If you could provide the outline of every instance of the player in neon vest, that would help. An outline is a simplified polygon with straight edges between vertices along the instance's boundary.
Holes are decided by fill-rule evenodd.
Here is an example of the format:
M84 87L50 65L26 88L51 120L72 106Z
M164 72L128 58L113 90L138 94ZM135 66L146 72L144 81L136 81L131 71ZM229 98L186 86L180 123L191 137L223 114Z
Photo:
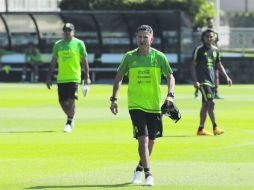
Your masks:
M128 83L128 107L133 126L134 137L138 140L138 147L140 160L134 172L132 183L137 184L142 183L142 174L144 170L146 180L145 183L146 186L154 186L154 179L151 173L150 166L150 157L156 137L162 137L162 123L160 111L161 101L161 91L160 87L161 79L161 75L165 76L167 80L168 93L165 100L168 105L173 104L175 81L174 77L166 56L161 52L151 47L153 40L153 31L151 27L147 25L142 25L137 28L136 35L138 48L126 53L118 69L113 88L113 92L111 98L111 105L110 109L113 114L117 114L118 112L117 97L124 75L128 75L129 82Z
M50 90L52 83L51 78L54 72L56 65L58 65L57 81L58 89L59 102L63 110L67 116L67 121L64 128L64 132L71 132L74 126L73 120L75 113L75 100L77 97L78 84L81 83L81 64L82 62L84 73L84 84L90 84L91 82L89 75L89 69L87 57L86 47L82 41L74 37L74 31L75 33L74 25L70 23L66 23L63 28L64 39L60 40L56 42L53 48L53 56L47 77L47 86Z

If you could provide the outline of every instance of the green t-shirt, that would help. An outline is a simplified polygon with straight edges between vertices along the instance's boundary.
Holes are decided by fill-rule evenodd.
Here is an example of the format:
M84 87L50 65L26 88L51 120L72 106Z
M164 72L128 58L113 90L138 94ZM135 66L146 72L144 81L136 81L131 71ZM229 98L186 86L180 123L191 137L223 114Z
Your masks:
M37 64L41 62L41 55L39 49L35 48L34 48L32 52L29 52L28 48L25 52L25 62L27 63L31 61L33 61Z
M137 51L139 49L135 49L126 53L117 71L123 74L128 74L129 81L128 88L128 106L129 110L139 109L150 113L160 113L161 95L161 90L160 86L161 80L161 75L168 76L172 73L170 66L166 57L163 53L151 47L151 51L146 55L139 55Z
M83 42L83 41L73 37L71 41L69 42L63 41L65 40L60 40L55 43L53 50L53 57L57 58L58 60L58 68L57 83L77 82L77 83L81 82L81 65L80 63L82 58L87 56L87 54L85 46Z

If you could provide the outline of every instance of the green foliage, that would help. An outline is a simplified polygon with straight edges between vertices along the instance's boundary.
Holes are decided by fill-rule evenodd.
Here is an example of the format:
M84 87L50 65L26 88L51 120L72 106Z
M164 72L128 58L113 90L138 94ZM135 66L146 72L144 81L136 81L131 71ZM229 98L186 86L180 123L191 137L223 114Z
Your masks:
M209 17L214 17L216 12L215 9L214 4L211 3L207 1L199 0L192 0L188 2L191 2L192 6L191 5L188 7L192 7L188 10L190 11L189 13L191 17L192 22L193 22L195 27L202 27L206 25L206 18Z
M201 0L143 0L74 0L76 1L68 0L62 0L60 6L61 10L181 10L188 14L192 22L194 27L201 27L205 25L205 18L209 16L215 16L215 9L213 4L207 1Z

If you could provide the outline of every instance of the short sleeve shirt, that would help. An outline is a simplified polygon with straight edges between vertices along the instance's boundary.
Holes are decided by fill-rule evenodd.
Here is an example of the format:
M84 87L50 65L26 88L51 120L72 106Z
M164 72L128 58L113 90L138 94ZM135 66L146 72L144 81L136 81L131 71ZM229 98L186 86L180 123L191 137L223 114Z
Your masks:
M60 40L55 43L53 50L53 57L57 58L58 62L58 68L57 83L63 83L74 82L78 83L81 82L81 60L82 58L87 56L87 53L85 45L82 41L74 37L71 41L67 42L63 40Z
M118 69L118 72L128 75L129 80L128 89L128 109L131 110L137 109L142 110L146 112L153 113L160 113L161 95L160 82L161 84L161 75L168 76L172 73L172 71L166 56L161 52L153 48L151 48L150 52L146 55L142 55L138 54L138 49L133 50L126 53Z
M198 82L203 85L207 85L213 87L216 85L215 76L215 71L217 68L218 63L221 61L221 60L218 48L215 46L210 47L212 48L207 48L206 46L202 45L200 46L199 46L194 50L192 58L197 64L196 65L196 71Z
M34 48L32 52L29 52L28 48L25 52L25 59L26 63L32 61L36 62L37 63L41 61L41 55L39 50L40 49Z

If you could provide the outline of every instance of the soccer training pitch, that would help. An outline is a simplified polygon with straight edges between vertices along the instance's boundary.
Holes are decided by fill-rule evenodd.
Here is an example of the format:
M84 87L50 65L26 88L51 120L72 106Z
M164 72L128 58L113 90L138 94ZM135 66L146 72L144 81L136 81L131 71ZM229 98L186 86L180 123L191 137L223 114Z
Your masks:
M57 101L57 93L55 84L52 90L47 90L45 84L8 84L0 83L0 190L17 190L36 189L55 190L66 189L70 190L89 189L93 190L100 189L147 189L141 185L134 186L130 184L138 158L136 140L132 138L132 128L127 108L127 85L122 85L118 99L119 111L118 116L111 115L109 98L112 92L112 85L92 85L91 90L87 97L83 97L80 90L77 105L77 112L75 120L75 127L72 133L63 133L63 129L66 119ZM155 186L151 189L204 190L233 189L237 190L254 189L254 85L237 85L230 87L221 85L219 89L224 100L216 100L216 113L218 126L225 130L225 134L218 136L201 137L195 135L199 121L199 112L201 104L201 99L194 99L194 88L190 85L177 85L175 91L175 101L182 114L182 118L176 125L168 118L163 118L164 128L164 137L157 140L151 159L151 169L155 179ZM208 116L205 129L212 132L212 126ZM164 94L166 94L166 86L162 86Z

